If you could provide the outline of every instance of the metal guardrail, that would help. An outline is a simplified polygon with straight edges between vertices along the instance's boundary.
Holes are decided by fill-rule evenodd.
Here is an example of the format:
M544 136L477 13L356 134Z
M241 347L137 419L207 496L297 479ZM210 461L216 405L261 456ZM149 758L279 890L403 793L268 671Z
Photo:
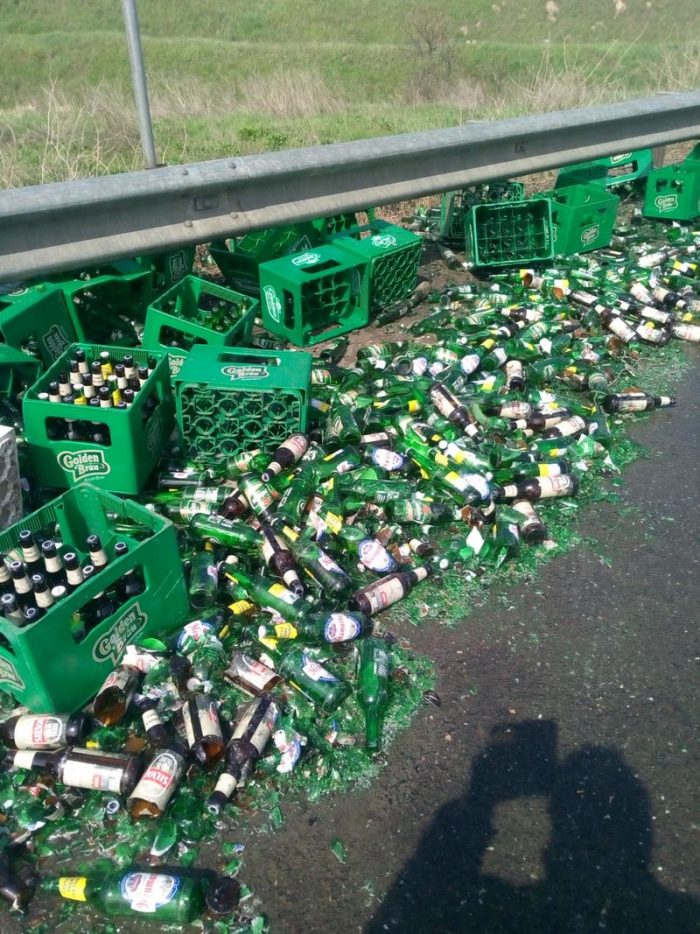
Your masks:
M616 104L487 122L474 122L454 128L278 152L9 190L0 194L0 281L22 278L244 233L256 229L414 198L475 183L526 174L607 155L700 137L700 91L671 93Z

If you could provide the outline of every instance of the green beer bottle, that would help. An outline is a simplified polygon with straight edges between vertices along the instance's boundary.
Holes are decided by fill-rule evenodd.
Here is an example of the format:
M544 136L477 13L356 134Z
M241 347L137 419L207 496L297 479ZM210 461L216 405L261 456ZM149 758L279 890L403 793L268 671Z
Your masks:
M231 520L218 516L196 515L190 520L189 529L193 536L205 539L215 544L249 553L256 552L260 545L261 539L258 532L239 520Z
M86 903L99 909L106 915L116 917L132 917L156 921L162 924L186 924L196 919L203 910L204 893L202 879L171 873L144 871L135 867L98 879L91 879L85 876L64 876L57 879L43 881L40 886L44 892L60 895L64 899Z
M279 640L298 639L308 645L322 645L326 643L341 643L361 638L372 631L372 621L361 613L344 611L345 612L317 612L309 614L294 623L276 623L269 634Z
M276 524L276 526L288 542L290 550L307 576L311 578L324 593L336 597L341 597L349 592L352 588L352 581L348 575L325 550L315 542L305 537L300 536L296 531L288 526Z
M304 610L308 605L300 596L289 590L281 583L262 576L249 576L240 569L237 564L227 561L222 567L222 573L228 579L241 586L251 600L261 607L271 609L278 613L284 619L293 621L301 617Z
M283 647L273 639L264 638L260 640L265 646L267 652L274 661L276 669L286 680L317 707L322 713L329 713L336 709L351 692L350 684L341 680L313 657L306 648L293 644Z
M385 641L371 637L364 640L361 645L358 666L358 702L365 716L366 734L366 748L370 751L379 750L382 720L389 697L389 658Z

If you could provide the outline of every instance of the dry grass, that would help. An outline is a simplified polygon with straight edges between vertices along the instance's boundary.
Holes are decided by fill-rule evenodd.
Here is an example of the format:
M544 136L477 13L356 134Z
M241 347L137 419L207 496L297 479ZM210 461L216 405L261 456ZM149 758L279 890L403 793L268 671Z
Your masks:
M241 86L239 101L242 108L248 112L286 118L307 118L321 114L337 113L345 109L347 102L331 90L320 77L309 72L300 72L281 69L268 76L253 76L245 79Z
M312 72L281 67L269 74L244 77L240 82L214 86L197 77L152 80L150 94L160 160L173 163L220 157L222 144L241 152L313 143L322 140L355 138L358 107ZM523 114L589 106L627 98L633 94L620 78L627 53L635 46L610 45L593 67L585 71L575 59L551 55L546 44L537 70L528 78L508 77L496 92L480 80L451 74L441 32L433 44L420 52L419 78L404 91L388 93L385 107L377 110L377 132L399 132L402 127L426 128L442 120L451 125L477 119L497 119ZM138 130L131 93L106 81L69 97L52 82L37 98L0 113L0 186L9 187L138 169L142 163ZM656 55L647 92L700 87L700 40L676 52ZM284 121L304 130L297 135L303 142L286 143ZM211 132L218 120L219 138Z

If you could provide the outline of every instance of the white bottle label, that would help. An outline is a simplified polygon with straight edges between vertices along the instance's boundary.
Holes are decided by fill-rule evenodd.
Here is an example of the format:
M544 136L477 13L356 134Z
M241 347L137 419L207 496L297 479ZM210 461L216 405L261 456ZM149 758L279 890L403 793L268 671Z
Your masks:
M307 437L302 434L295 434L286 439L281 446L282 448L290 451L296 459L301 458L307 451L309 444Z
M299 734L295 732L289 738L284 730L280 729L275 732L273 739L275 746L281 755L280 761L276 769L278 773L285 774L291 772L299 759L301 754L301 738Z
M379 582L363 593L369 602L372 615L400 600L404 597L405 593L404 586L399 578L393 577L388 580Z
M326 570L339 573L345 577L345 573L340 567L327 553L323 552L318 557L318 563Z
M103 684L99 692L98 697L104 692L113 688L123 692L128 693L133 681L133 673L129 668L121 667L112 671Z
M266 746L276 722L279 712L276 703L270 703L263 716L252 734L246 738L257 750L261 754ZM248 732L251 721L257 713L259 702L254 701L246 708L245 712L236 725L233 735L233 739L240 739Z
M558 422L555 426L561 437L577 434L585 430L586 426L585 420L579 416L572 416L571 418Z
M228 798L230 798L236 789L238 783L236 778L226 772L223 772L218 779L215 786L215 791L223 794Z
M365 539L358 544L358 554L360 562L367 568L378 573L388 573L395 565L393 559L382 544L373 539Z
M120 888L121 894L125 901L129 902L132 910L145 913L154 913L161 907L174 899L180 887L180 880L174 876L156 873L135 872L125 875L120 881Z
M201 502L216 503L218 498L218 488L214 487L197 487L192 497L192 501L197 502Z
M613 317L610 321L608 326L610 331L617 335L622 340L626 343L634 339L636 335L635 331L620 317Z
M401 469L407 460L400 453L390 450L382 448L374 448L371 453L371 461L384 470L391 471Z
M470 375L478 370L481 362L479 354L470 354L463 357L460 362L460 367L463 373Z
M163 811L172 795L183 772L185 761L182 756L172 751L163 751L156 755L134 789L129 800L143 800L153 804Z
M275 672L258 660L238 652L232 659L232 665L229 670L236 680L240 680L253 691L262 692L269 684L271 679L275 677Z
M307 653L302 653L302 669L305 675L314 681L319 682L333 683L339 681L336 677L315 660L310 657Z
M76 757L71 760L67 761L62 771L61 780L63 784L73 787L116 793L120 793L124 770L122 765L111 767L92 763ZM105 756L107 752L99 754Z
M201 739L211 737L223 739L216 706L211 700L203 702L198 698L194 704L186 703L182 709L186 738L190 748L194 747Z
M13 738L17 749L55 749L65 745L66 719L49 715L32 716L28 715L20 717L15 726Z
M502 404L500 416L507 418L527 418L532 414L533 408L532 404L524 401L516 401L518 400Z
M574 487L574 479L569 475L562 475L555 477L545 477L539 478L540 489L542 498L564 495L573 491Z
M157 711L153 709L144 711L142 717L142 721L144 729L147 732L154 727L161 725L162 721Z
M354 617L348 614L340 612L330 614L326 620L324 628L324 637L327 642L334 643L349 641L358 637L361 630L361 626L358 620Z

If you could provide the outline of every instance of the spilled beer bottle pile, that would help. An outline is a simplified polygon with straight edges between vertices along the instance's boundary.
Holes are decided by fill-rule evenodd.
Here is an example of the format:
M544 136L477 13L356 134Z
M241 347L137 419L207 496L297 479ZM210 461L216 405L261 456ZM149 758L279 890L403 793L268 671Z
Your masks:
M6 766L1 775L0 895L39 929L73 911L72 929L100 930L87 904L105 916L181 924L201 919L206 931L264 931L267 924L255 896L236 878L242 862L234 827L252 813L266 815L266 828L280 825L283 792L314 798L375 774L393 736L423 702L437 702L432 664L391 631L402 611L412 623L464 617L467 593L561 547L573 498L592 498L627 457L623 432L628 419L674 405L668 386L650 382L649 354L672 362L683 344L700 342L700 233L692 227L632 224L616 229L613 246L542 268L501 272L432 290L424 283L413 300L379 312L402 338L364 344L351 365L343 365L349 342L344 335L320 347L313 364L309 427L269 446L251 450L212 467L183 462L173 442L138 498L141 505L175 523L191 614L176 630L166 618L159 634L133 639L88 706L58 713L19 709L8 694L0 731ZM147 524L116 511L108 514L109 536L87 529L83 541L69 549L56 528L27 525L0 561L0 610L8 624L24 630L94 579L108 581L71 621L76 645L119 606L141 595L149 583L139 567L111 581L109 566L155 533ZM78 358L65 377L73 405L129 408L150 374L127 355L122 360ZM51 431L64 436L76 430L58 383L45 390L62 414L52 416ZM217 853L217 871L198 869L200 850ZM16 406L0 400L4 419L20 426ZM98 413L80 429L103 435Z

